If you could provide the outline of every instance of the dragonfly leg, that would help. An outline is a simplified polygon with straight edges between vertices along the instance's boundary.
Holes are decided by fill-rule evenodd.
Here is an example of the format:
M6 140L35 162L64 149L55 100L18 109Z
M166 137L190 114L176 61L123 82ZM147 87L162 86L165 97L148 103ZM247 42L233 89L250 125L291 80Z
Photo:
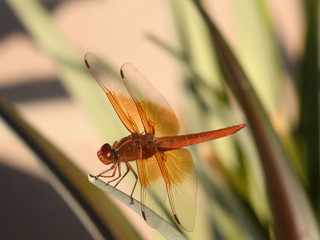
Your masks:
M113 165L115 165L114 169L112 173L112 175L108 176L102 176L100 177L110 178L114 177L117 169L119 166L119 164L117 163L115 164ZM110 181L105 184L109 185Z
M100 177L110 177L108 176L103 176L103 174L104 174L115 168L115 165L117 164L113 164L110 168L106 170L95 176L95 179L98 179Z
M118 187L117 186L124 178L128 173L130 170L127 165L127 171L126 172L121 178L115 185L114 187Z
M107 171L112 170L110 169L114 169L111 175L109 176L105 176L101 175L98 177L110 178L114 177L117 169L119 166L120 165L119 162L116 163L112 166L114 167L112 167L108 170ZM106 183L108 186L110 182L113 182L111 181L110 181Z
M133 189L130 195L131 199L130 205L131 204L133 204L133 196L132 198L136 185L138 180L138 176L137 174L132 167L127 161L126 164L126 165L131 171L134 175L136 179Z
M117 167L118 169L118 176L112 180L107 183L108 184L109 184L114 181L115 181L121 177L121 167L119 163Z

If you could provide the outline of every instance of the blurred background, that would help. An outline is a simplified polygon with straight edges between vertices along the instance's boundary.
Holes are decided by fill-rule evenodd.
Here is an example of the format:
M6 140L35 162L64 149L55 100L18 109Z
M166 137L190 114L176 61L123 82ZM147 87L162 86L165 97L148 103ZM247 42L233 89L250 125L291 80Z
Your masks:
M210 130L246 122L235 102L231 111L236 112L235 117L204 124L200 118L188 118L198 113L193 111L188 101L191 97L187 94L179 61L161 46L153 41L154 37L177 49L182 49L179 31L176 27L172 6L168 1L157 0L151 1L146 0L128 1L123 0L39 1L25 1L23 9L18 10L19 1L0 1L0 96L14 105L28 122L69 157L86 173L97 174L106 168L96 158L97 151L104 142L112 143L127 135L98 86L92 85L95 93L102 96L99 109L91 109L98 115L105 106L105 114L98 121L87 112L93 102L84 107L86 100L80 100L76 90L70 92L71 85L77 85L77 75L70 81L61 81L62 76L69 75L54 56L54 50L70 53L81 62L81 71L86 71L82 58L86 52L93 52L105 60L118 71L123 63L132 62L166 98L178 116L183 133ZM249 76L259 81L265 81L267 85L257 86L274 127L281 133L288 131L297 124L298 104L294 85L295 67L302 54L305 33L303 8L300 1L293 0L237 1L230 0L224 1L212 0L203 2L206 11L215 22L243 65ZM0 211L1 239L90 239L91 237L78 219L46 180L46 175L38 163L37 158L0 118ZM24 17L21 11L32 12L38 10L25 8L35 4L44 12L52 25L53 30L44 27L43 32L48 31L47 38L41 43L42 38ZM195 235L188 237L209 237L210 224L205 224L206 205L211 205L205 199L204 189L199 187ZM144 239L162 238L129 208L114 200ZM204 164L212 164L211 147L201 146ZM261 222L267 221L269 213L258 206L260 200L253 200ZM275 40L281 44L279 52L259 43ZM49 34L54 30L63 43L59 46ZM260 23L254 20L262 16L269 20L262 30ZM235 160L231 160L225 165L232 168ZM269 75L259 78L266 68ZM97 121L105 127L103 132L97 125ZM123 189L128 192L131 187L124 184ZM227 140L221 140L220 144L228 144ZM271 37L263 34L272 31ZM209 76L208 71L204 70L204 76ZM264 189L260 195L265 197ZM199 226L201 222L208 226ZM262 177L258 177L262 184Z

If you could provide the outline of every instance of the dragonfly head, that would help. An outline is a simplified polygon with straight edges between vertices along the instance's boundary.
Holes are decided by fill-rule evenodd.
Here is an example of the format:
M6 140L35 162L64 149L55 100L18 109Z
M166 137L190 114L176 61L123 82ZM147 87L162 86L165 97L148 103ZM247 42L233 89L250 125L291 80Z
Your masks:
M99 160L103 163L107 165L114 163L116 160L117 159L114 151L111 146L107 143L105 143L97 153Z

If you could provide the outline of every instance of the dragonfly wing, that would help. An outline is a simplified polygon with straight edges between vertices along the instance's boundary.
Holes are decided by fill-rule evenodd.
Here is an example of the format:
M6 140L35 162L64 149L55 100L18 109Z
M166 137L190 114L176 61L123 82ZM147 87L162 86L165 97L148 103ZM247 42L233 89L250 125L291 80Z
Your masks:
M146 206L156 212L161 217L163 213L161 209L161 205L165 204L166 198L166 194L163 194L166 190L165 182L164 182L157 160L155 156L151 157L152 158L141 160L136 160L139 177L139 179L141 186L140 199L142 204L141 209L144 218L149 225L157 229L161 223L162 218L154 217L154 215L149 212L145 207Z
M123 81L104 64L102 60L98 58L95 54L91 53L87 53L85 56L85 62L87 67L92 75L106 94L109 100L116 112L122 122L128 130L128 131L132 133L136 132L141 133L144 129L140 117L139 113L137 110L136 105L126 88Z
M154 134L156 137L178 135L180 128L180 126L175 114L172 109L170 105L166 100L153 86L133 65L129 63L125 63L121 68L121 74L125 85L127 89L135 103L140 116L141 121L144 127L145 132Z
M178 149L170 151L164 152L159 152L155 154L158 163L160 167L163 178L166 184L166 188L168 196L171 209L175 219L178 224L184 229L191 232L194 228L194 226L196 207L197 181L194 163L193 162L192 157L189 151L185 149Z

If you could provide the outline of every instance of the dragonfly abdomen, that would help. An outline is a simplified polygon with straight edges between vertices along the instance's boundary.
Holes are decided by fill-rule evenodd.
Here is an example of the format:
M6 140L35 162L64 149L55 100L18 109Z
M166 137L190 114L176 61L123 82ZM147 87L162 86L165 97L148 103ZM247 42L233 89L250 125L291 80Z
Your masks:
M209 141L216 139L233 134L240 130L246 126L245 124L239 124L241 125L236 125L234 126L216 130L206 132L190 134L187 135L171 136L164 137L158 138L157 143L158 147L162 148L163 150L167 150L176 149L184 147L191 145Z

